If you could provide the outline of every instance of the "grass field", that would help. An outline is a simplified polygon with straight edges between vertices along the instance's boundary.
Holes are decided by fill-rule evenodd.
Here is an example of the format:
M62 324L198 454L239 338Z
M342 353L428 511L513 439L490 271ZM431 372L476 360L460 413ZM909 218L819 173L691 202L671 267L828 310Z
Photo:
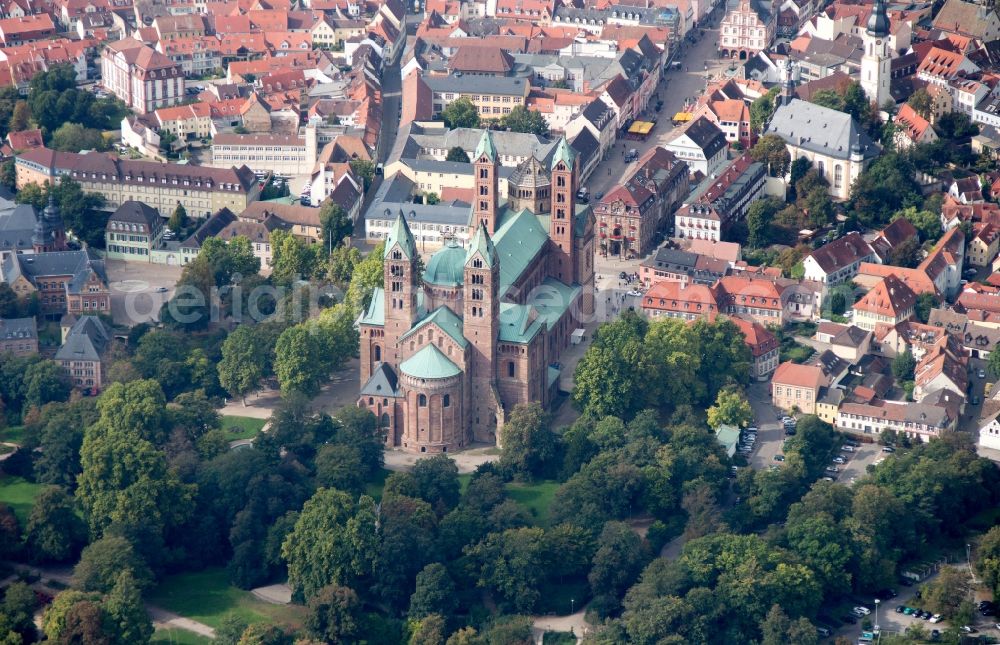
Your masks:
M149 645L208 645L212 643L212 639L179 629L162 629L155 632Z
M0 501L11 506L19 522L24 526L28 518L35 498L43 487L39 484L33 484L19 477L1 477L0 482Z
M20 444L24 441L24 426L11 426L11 427L0 429L0 442L8 442Z
M509 497L526 508L538 525L545 527L549 525L549 510L555 493L559 486L558 482L548 481L543 481L532 484L518 483L514 482L506 485L507 492Z
M374 480L365 484L365 493L377 500L381 500L383 490L386 478L393 472L383 467L376 475Z
M258 600L250 593L230 585L226 571L222 568L212 568L197 572L185 573L169 576L151 592L149 599L151 603L190 619L218 628L226 617L235 614L248 623L260 622L265 620L299 628L305 611L303 607L275 605Z
M576 637L568 632L545 632L543 638L543 645L575 645L577 641Z
M254 418L237 416L222 416L222 426L231 440L244 439L251 439L261 431L267 420Z

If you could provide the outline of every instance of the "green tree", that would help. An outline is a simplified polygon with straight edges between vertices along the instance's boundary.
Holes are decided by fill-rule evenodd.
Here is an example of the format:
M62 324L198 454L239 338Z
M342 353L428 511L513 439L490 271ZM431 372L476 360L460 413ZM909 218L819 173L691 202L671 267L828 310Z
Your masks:
M921 87L914 91L907 100L907 103L917 114L926 119L931 119L932 99L929 93L925 88Z
M950 566L942 566L939 571L937 576L923 587L922 601L933 611L941 614L947 619L955 617L959 612L962 603L968 600L971 590L969 575L966 570Z
M222 357L218 365L219 382L231 395L240 397L245 405L247 394L259 389L265 364L263 353L268 350L255 342L255 335L252 325L240 325L227 337L222 346Z
M24 402L26 406L38 407L53 401L65 401L70 394L71 386L67 372L61 366L50 360L42 360L32 364L25 370L23 383L24 391Z
M55 643L66 642L62 638L67 626L67 615L74 606L81 602L89 602L95 605L100 598L99 594L83 592L76 590L66 590L56 595L52 602L46 609L43 616L42 629L48 640ZM82 643L87 641L76 641Z
M478 128L480 125L480 117L477 109L470 99L465 97L461 97L448 104L441 112L441 117L448 129L465 128Z
M173 232L177 233L183 230L188 224L188 216L185 207L179 201L177 205L168 221L167 225Z
M903 217L910 221L918 231L922 241L935 241L941 237L942 233L941 221L938 215L929 210L919 210L914 206L912 206L896 212L892 217L893 220Z
M329 585L319 590L308 602L308 611L305 622L306 627L312 635L327 642L337 643L354 640L358 636L359 627L357 618L361 608L361 603L356 593L351 588L335 585Z
M11 190L16 190L16 168L14 160L13 159L0 163L0 184Z
M76 123L63 123L52 133L49 147L55 150L71 152L79 152L83 150L90 150L101 151L106 150L108 146L100 130L86 128Z
M12 558L19 550L21 537L19 524L16 516L12 508L5 503L0 503L0 552L10 554ZM0 634L4 633L0 624Z
M717 428L723 425L730 425L742 428L747 426L753 419L753 413L748 400L742 392L736 389L719 390L715 404L708 409L707 414L709 426L713 428Z
M30 125L30 110L27 102L23 100L18 100L15 105L9 122L8 129L11 132L20 132L28 129Z
M156 560L163 558L164 533L183 523L190 512L191 486L182 484L174 473L168 470L165 455L141 435L134 427L127 429L117 427L106 418L116 414L102 412L102 419L86 430L81 451L82 471L76 496L83 508L92 536L100 537L111 525L142 547L145 555ZM116 417L120 423L129 416Z
M978 546L977 553L977 568L985 583L992 591L994 598L1000 597L1000 526L994 526L984 534Z
M912 353L908 349L904 352L899 354L893 359L892 366L892 373L898 381L913 380L914 371L916 366L916 361Z
M328 260L327 278L333 282L342 289L346 289L350 283L352 274L357 266L361 263L362 259L361 253L359 249L355 247L347 245L341 245L334 248Z
M68 608L65 615L65 625L58 642L67 644L74 643L85 643L89 645L111 645L113 641L107 630L107 617L99 602L87 600L81 600Z
M751 129L756 133L761 133L771 118L776 108L775 99L780 91L780 87L774 87L766 93L756 99L751 103L750 112Z
M501 451L500 464L502 468L520 478L530 479L544 475L555 465L558 454L558 438L551 428L551 419L542 406L537 402L516 405L501 430Z
M893 214L908 207L918 205L923 199L920 189L915 180L915 169L912 163L907 157L897 154L886 154L875 160L859 177L852 186L851 199L851 208L858 221L869 227L880 227L889 221Z
M445 618L433 613L414 623L408 645L444 645L446 632L446 623Z
M254 623L249 625L240 638L237 645L288 645L290 639L281 628L275 625L264 623Z
M994 358L994 354L1000 354L1000 352L991 352L989 357L987 360L987 369L992 379L1000 378L1000 356Z
M366 310L370 303L374 289L383 286L384 272L384 243L380 243L355 267L345 299L345 303L349 306L356 315Z
M118 575L114 585L103 601L103 608L110 624L110 632L115 636L111 642L122 645L129 645L149 642L153 633L153 625L143 603L140 591L131 569L124 569Z
M394 473L387 479L384 491L384 495L395 494L407 496L426 501L438 515L442 516L457 506L461 497L457 466L454 460L444 453L433 457L419 459L408 473Z
M763 637L760 645L783 645L787 643L800 643L804 645L817 645L819 641L816 629L805 617L792 621L778 604L774 604L761 624L761 630Z
M482 542L466 550L467 554L476 565L479 586L489 589L504 611L530 613L540 598L540 588L545 579L548 559L544 530L539 527L510 529L499 533L492 533Z
M315 272L321 261L321 254L325 254L326 246L311 245L287 231L276 230L271 233L270 241L272 250L272 279L279 284L291 285L296 280L310 278Z
M643 382L640 373L640 360L643 354L643 343L647 325L646 320L630 311L616 321L604 324L596 330L593 342L577 365L575 375L574 402L586 412L596 417L610 416L629 417L640 407L639 392L635 385Z
M215 630L215 636L214 643L217 645L237 645L243 633L247 630L248 624L244 619L235 613L231 613L222 620L222 624Z
M151 570L132 544L122 536L108 535L88 545L83 551L73 573L74 586L84 591L109 592L117 583L119 574L127 570L131 572L132 582L142 587L148 586L153 578Z
M375 165L372 161L364 159L352 159L349 163L352 172L361 180L363 189L366 192L373 182L375 174Z
M327 585L347 585L361 576L371 573L375 554L375 516L373 500L365 495L356 505L345 492L321 488L305 504L292 530L283 543L281 553L287 563L289 584L298 597L310 598Z
M783 205L781 201L772 197L754 201L750 206L747 217L748 235L748 245L754 248L763 248L773 241L770 230L774 216Z
M598 539L597 549L593 557L588 578L592 593L599 602L595 602L599 609L605 609L604 614L611 613L606 610L612 606L616 609L623 594L637 579L650 555L648 548L643 541L627 524L620 522L608 522L604 526Z
M501 118L499 122L500 126L514 132L534 134L543 137L548 137L549 133L549 129L548 124L539 111L530 109L522 105L517 105L511 109L509 113Z
M811 102L817 105L831 109L843 112L845 111L845 104L843 96L835 90L829 89L824 89L816 92L812 95Z
M57 486L48 486L37 496L28 519L24 537L30 558L37 562L65 562L75 558L80 548L87 542L86 526L77 514L73 500L63 489Z
M415 581L415 590L410 598L408 615L411 620L418 620L433 614L441 615L447 617L454 613L457 608L455 584L444 565L435 562L427 565L417 574Z
M322 380L329 374L330 367L317 359L323 355L322 342L314 326L302 324L287 328L278 339L275 349L275 373L283 392L298 392L310 397L315 396L319 391Z
M784 140L776 134L766 134L760 138L750 151L753 160L766 164L770 177L782 177L788 172L791 159Z
M925 324L928 322L931 311L937 307L939 303L937 298L933 293L925 293L918 294L915 309L915 313L918 320Z
M895 247L891 249L889 256L889 265L907 268L915 268L921 262L921 251L918 239L914 236L903 241Z
M378 579L375 589L389 606L404 610L417 575L423 567L436 557L436 533L437 519L430 504L422 500L404 496L390 494L383 496L379 515L381 543L377 563ZM407 557L400 557L405 552Z
M327 199L321 206L319 216L322 232L322 240L328 251L339 244L353 232L353 224L345 210L331 199Z
M33 642L36 638L36 630L33 617L37 602L34 591L24 582L13 582L6 589L3 595L3 602L0 606L0 642L19 645L23 642ZM6 639L2 638L8 630L17 633L16 639Z
M470 163L470 158L463 148L455 146L450 148L446 157L446 161L466 163Z

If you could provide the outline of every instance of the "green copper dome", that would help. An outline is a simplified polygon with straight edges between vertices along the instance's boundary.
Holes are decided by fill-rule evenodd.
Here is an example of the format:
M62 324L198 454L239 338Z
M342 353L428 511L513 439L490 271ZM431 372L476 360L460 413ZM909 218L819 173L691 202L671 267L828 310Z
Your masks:
M440 379L452 377L460 374L461 370L434 345L428 345L399 365L402 373L415 378L430 379Z
M450 243L432 255L425 268L423 279L425 283L441 286L460 286L463 281L463 272L466 254L465 249L455 243Z

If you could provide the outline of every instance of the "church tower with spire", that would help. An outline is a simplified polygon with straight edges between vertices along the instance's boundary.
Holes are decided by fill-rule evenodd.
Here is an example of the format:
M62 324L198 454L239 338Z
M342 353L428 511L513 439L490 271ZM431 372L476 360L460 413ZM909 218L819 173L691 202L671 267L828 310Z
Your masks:
M876 0L865 30L862 35L864 50L861 62L861 86L868 98L880 109L885 102L891 100L889 85L891 78L891 53L888 42L890 23L886 9L885 0Z
M485 129L483 133L472 160L474 167L475 179L475 190L473 212L473 223L478 229L479 223L484 224L487 232L491 235L496 232L496 221L499 202L498 191L498 181L499 169L496 149L489 129Z
M382 355L374 360L386 363L394 368L398 368L401 359L398 344L399 339L412 328L418 318L418 296L420 277L417 273L418 269L418 254L416 244L402 211L400 211L386 241L384 251L384 293L385 303L384 326L384 346L377 350Z
M495 442L497 425L496 362L500 323L499 301L500 265L497 251L484 223L480 223L469 246L463 270L463 335L471 343L466 368L470 375L470 401L468 409L474 440L482 442Z
M579 281L576 263L575 230L575 198L577 190L577 179L576 154L563 136L558 143L552 161L551 171L552 179L552 200L549 236L557 248L552 256L553 264L553 277L567 284L572 284Z
M50 193L47 205L43 212L37 216L32 238L33 251L37 253L66 250L67 246L66 241L65 231L59 210L54 197Z

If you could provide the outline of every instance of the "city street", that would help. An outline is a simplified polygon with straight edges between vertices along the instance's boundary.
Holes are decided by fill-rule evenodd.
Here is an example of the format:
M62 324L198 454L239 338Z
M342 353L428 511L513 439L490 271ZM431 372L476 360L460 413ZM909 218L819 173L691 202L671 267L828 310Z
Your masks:
M658 86L656 93L650 102L650 111L655 105L657 95L663 102L663 107L657 115L658 122L646 142L622 140L615 144L608 157L599 166L589 180L588 185L592 194L604 193L634 169L635 163L625 164L624 153L634 147L641 157L644 152L667 141L673 135L672 117L684 108L685 103L701 94L706 86L706 75L722 73L731 61L719 59L716 43L718 39L718 29L705 29L704 34L696 43L687 45L686 49L678 59L682 65L682 70L668 70Z
M756 448L748 458L750 465L756 469L763 469L776 462L774 456L782 452L782 444L785 438L784 430L778 418L778 411L771 404L769 382L754 382L747 390L748 398L753 410L755 422L758 428Z

